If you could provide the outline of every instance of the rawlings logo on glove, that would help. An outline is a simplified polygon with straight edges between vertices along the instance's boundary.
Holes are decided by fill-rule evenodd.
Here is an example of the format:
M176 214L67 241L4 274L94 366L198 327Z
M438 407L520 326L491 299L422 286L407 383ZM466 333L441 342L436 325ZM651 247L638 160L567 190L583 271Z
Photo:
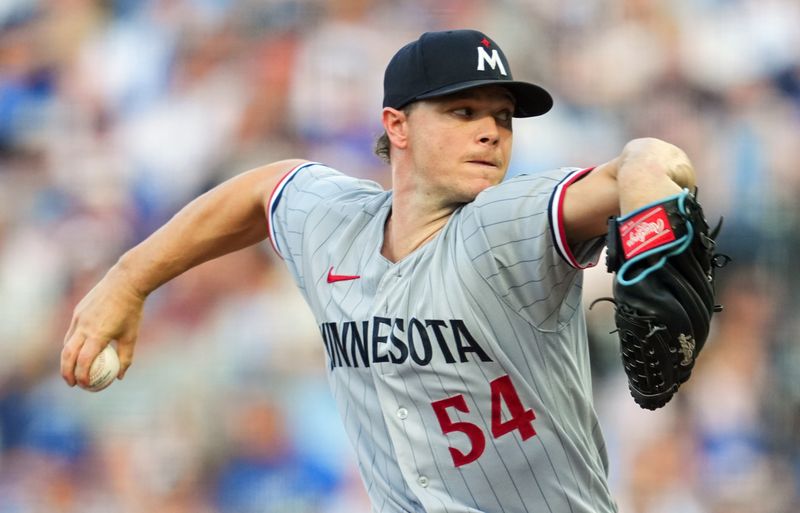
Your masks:
M623 249L625 257L629 259L638 254L647 251L667 242L676 240L664 208L659 206L642 213L627 221L620 226L620 234L623 241Z

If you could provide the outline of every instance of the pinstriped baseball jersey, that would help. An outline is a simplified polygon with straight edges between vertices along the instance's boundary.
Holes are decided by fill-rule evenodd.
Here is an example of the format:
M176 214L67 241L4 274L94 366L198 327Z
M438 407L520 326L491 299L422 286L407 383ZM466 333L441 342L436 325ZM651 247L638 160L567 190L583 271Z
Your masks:
M535 175L519 175L481 193L475 201L458 209L436 237L395 264L380 255L385 222L392 206L392 193L371 182L348 177L326 166L310 162L292 170L275 188L268 203L271 241L286 263L319 324L327 358L329 381L375 512L458 512L601 513L617 511L608 489L605 447L593 406L585 322L581 306L582 268L595 263L603 244L602 238L571 248L566 243L560 214L564 190L591 170L561 169Z

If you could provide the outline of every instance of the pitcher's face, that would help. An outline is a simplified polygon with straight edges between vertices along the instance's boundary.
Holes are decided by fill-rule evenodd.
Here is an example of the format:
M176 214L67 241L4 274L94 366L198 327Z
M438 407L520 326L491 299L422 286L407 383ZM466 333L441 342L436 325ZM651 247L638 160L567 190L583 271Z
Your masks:
M425 181L428 193L440 195L448 203L470 203L482 190L501 182L508 168L512 143L512 115L514 111L513 97L507 90L499 86L485 86L438 98L420 101L409 116L409 146L418 178Z

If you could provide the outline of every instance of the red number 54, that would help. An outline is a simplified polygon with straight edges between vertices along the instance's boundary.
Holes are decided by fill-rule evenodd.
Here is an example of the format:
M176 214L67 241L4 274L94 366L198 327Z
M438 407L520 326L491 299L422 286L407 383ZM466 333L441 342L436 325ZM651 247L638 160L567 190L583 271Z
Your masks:
M509 376L505 375L490 382L491 398L491 429L493 438L498 438L518 429L523 441L537 435L532 422L536 418L533 409L525 409ZM486 439L483 431L478 425L463 421L453 421L450 417L447 409L452 407L464 413L470 413L464 397L462 393L454 396L435 401L431 404L444 434L456 432L464 433L469 439L471 446L469 451L465 453L451 446L449 450L456 467L475 461L481 456L485 449ZM505 403L509 416L508 420L502 421L502 404Z

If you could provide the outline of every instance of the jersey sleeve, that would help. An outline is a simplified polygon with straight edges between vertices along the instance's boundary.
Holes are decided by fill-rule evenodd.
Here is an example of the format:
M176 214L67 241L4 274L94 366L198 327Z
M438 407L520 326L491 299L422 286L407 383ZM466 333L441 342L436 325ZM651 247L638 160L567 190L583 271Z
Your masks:
M310 228L323 221L318 216L326 216L332 205L340 205L346 203L348 197L365 189L366 181L349 177L334 169L315 162L308 162L293 168L281 179L273 190L267 202L269 238L274 250L286 263L299 288L305 294L305 260L304 249L307 245Z
M582 281L579 270L595 265L605 244L604 236L571 246L567 243L563 222L563 198L567 188L593 169L563 168L539 174L519 175L481 193L465 213L464 231L465 247L470 258L478 271L501 299L540 330L555 331L564 326L580 306Z

